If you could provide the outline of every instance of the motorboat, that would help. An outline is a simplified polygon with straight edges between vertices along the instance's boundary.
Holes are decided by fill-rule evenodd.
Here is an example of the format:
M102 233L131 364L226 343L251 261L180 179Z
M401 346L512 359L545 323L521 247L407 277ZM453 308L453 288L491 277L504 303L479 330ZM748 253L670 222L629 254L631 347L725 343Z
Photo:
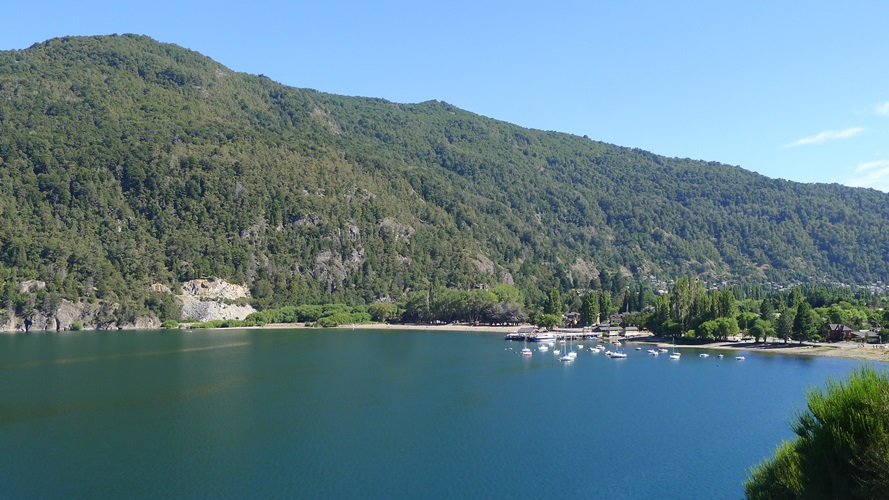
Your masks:
M550 349L549 348L547 344L543 344L538 347L538 350L541 352L546 352Z
M553 342L557 339L552 333L548 332L541 332L534 335L531 339L534 342Z
M735 359L741 361L745 360L745 357L743 356L736 356Z
M615 359L623 359L627 358L627 354L623 352L612 352L610 356L610 358Z
M709 354L705 353L701 353L700 355L699 353L699 357L704 358L708 358L709 356Z
M531 357L532 355L532 350L529 348L526 347L521 350L521 352L522 356L527 357Z

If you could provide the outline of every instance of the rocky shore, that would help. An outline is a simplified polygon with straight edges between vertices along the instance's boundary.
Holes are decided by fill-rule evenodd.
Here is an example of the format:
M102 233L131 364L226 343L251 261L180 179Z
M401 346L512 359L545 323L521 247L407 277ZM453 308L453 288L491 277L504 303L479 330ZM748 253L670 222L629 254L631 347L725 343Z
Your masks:
M8 333L50 331L140 329L157 329L161 327L161 320L153 315L120 315L120 305L114 302L99 300L74 302L63 299L51 307L33 311L22 317L17 316L11 311L0 312L0 332ZM182 313L179 319L200 322L231 319L243 319L256 310L246 302L250 299L250 292L246 287L229 283L221 279L204 278L192 280L179 285L180 289L175 292L165 285L155 284L151 286L151 292L171 294L181 306ZM20 283L20 290L24 293L35 293L44 288L46 283L34 280Z

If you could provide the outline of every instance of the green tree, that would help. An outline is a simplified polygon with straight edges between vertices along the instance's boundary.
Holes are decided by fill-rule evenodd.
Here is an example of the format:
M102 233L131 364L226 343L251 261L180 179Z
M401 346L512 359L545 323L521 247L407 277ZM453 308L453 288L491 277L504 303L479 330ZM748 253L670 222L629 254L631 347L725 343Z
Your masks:
M613 306L612 305L611 296L609 292L602 290L604 291L599 292L599 313L601 317L602 321L607 321L612 311Z
M735 318L733 317L720 317L715 320L716 326L716 330L714 333L717 338L724 340L731 336L736 336L739 332L739 327Z
M737 314L736 318L738 325L745 331L760 317L757 313L745 311Z
M561 325L562 320L561 315L548 314L544 314L536 318L536 326L543 328L550 329L554 328Z
M767 298L763 299L760 305L760 317L766 321L773 322L775 310L771 300Z
M752 325L748 330L748 333L753 336L756 342L759 342L760 338L765 340L770 336L775 336L775 330L771 322L760 319L756 319Z
M397 307L395 304L386 302L377 302L368 306L368 312L373 320L379 322L386 322L394 318L397 312Z
M791 337L793 333L793 325L794 315L791 309L786 308L780 313L775 326L776 336L781 339L786 343Z
M824 390L811 389L807 395L807 410L798 415L792 425L796 437L779 445L774 456L755 466L749 472L744 487L747 497L753 499L792 498L885 498L889 488L889 414L889 374L866 365L855 370L843 381L829 379Z
M563 312L561 298L558 289L552 288L544 304L543 310L544 314L561 316Z
M718 326L717 321L713 320L709 320L702 323L695 329L695 337L702 339L713 339L717 337Z
M793 339L801 342L812 339L818 332L819 321L817 313L813 310L807 302L803 302L799 304L793 323L792 330Z
M803 294L800 286L794 286L791 291L788 297L787 303L787 307L793 308L797 308L801 304L805 302L805 298Z
M716 312L716 318L727 318L734 317L737 313L736 298L731 290L726 289L718 293L715 300Z
M594 291L590 291L584 296L580 311L583 323L587 325L595 323L599 314L599 301L598 292Z

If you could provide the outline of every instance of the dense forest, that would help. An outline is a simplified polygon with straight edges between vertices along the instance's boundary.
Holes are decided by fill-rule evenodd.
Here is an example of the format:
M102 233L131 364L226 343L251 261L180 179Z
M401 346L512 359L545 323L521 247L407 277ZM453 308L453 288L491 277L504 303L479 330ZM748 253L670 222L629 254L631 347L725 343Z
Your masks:
M64 300L111 300L132 311L150 311L162 317L169 304L148 287L155 282L173 287L184 280L213 276L249 286L258 309L335 302L355 305L398 300L434 285L464 291L507 283L522 291L525 302L542 303L550 290L599 289L598 278L604 270L632 278L694 276L713 281L871 283L889 276L889 195L874 190L776 180L724 164L666 157L562 133L526 129L461 110L443 102L399 104L377 99L340 96L281 85L265 77L238 73L192 51L139 35L55 38L26 49L0 52L0 297L6 308L19 314ZM34 279L47 283L37 298L22 292L20 282Z

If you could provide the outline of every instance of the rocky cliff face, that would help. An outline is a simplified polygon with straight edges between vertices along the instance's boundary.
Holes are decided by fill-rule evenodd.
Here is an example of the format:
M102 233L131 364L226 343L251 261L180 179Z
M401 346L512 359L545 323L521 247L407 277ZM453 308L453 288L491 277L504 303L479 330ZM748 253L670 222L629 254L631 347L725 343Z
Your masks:
M182 293L176 296L182 306L182 318L203 322L216 320L237 319L244 319L248 315L257 311L251 306L243 304L243 300L251 297L249 290L245 287L229 283L220 279L195 279L182 284ZM232 303L239 300L242 304Z
M119 304L100 301L94 302L73 302L62 299L53 311L35 310L23 317L16 317L12 311L0 311L0 332L68 331L82 328L87 330L98 329L103 330L126 329L157 329L161 327L161 321L152 315L130 316L121 317ZM182 305L182 318L201 322L231 319L243 319L256 310L245 302L251 298L249 290L243 286L232 284L220 279L198 279L181 284L181 294L174 296ZM45 286L42 282L29 281L19 284L23 293L33 293ZM151 287L152 292L173 293L167 286L156 284Z
M0 331L5 332L71 331L79 328L108 330L121 329L160 329L161 323L158 318L151 316L138 316L129 320L121 319L115 315L119 308L118 304L103 302L92 303L84 302L75 303L62 299L56 309L50 312L40 311L34 311L22 318L14 316L11 312L7 311L0 313Z

